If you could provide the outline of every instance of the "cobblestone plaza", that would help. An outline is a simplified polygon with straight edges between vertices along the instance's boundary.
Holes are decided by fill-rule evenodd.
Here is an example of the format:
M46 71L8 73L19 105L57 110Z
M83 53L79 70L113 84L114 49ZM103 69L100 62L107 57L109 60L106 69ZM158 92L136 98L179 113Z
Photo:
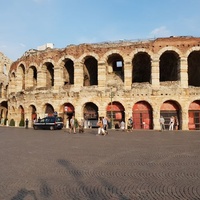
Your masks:
M108 200L169 200L173 199L189 200L200 199L200 131L166 131L162 132L156 131L135 131L130 133L112 130L107 136L96 136L97 130L95 129L86 130L85 134L69 134L65 129L58 131L48 131L19 128L4 127L0 127L0 200Z

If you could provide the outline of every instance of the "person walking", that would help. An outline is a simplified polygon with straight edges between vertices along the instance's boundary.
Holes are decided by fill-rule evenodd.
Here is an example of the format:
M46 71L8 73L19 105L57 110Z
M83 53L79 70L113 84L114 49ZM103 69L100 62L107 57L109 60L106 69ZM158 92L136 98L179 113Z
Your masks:
M28 129L28 125L29 121L28 118L26 118L25 123L25 128Z
M164 125L165 121L165 120L163 116L161 116L159 120L160 124L161 131L164 131L165 129L165 123Z
M174 116L171 116L169 126L169 130L174 130Z
M72 133L73 131L74 135L76 133L75 122L75 118L73 115L72 118L70 120L70 132L68 133Z
M107 118L103 117L103 121L102 119L103 124L103 128L105 132L105 134L108 134L108 122Z
M103 127L103 124L102 117L100 117L97 123L98 128L98 132L97 135L99 135L103 134L105 136L106 135L105 131Z
M178 130L179 126L179 122L177 116L175 116L174 120L174 124L175 130Z
M122 120L120 124L120 128L123 132L125 129L125 122Z
M127 124L127 132L132 132L133 124L132 118L129 118Z

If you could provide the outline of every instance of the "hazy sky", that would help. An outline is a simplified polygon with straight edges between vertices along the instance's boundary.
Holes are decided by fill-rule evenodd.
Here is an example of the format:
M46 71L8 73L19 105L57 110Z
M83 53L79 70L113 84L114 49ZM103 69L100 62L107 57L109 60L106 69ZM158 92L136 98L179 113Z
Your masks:
M71 44L89 43L93 43L109 41L146 39L161 37L176 36L189 36L200 37L200 0L0 0L0 51L9 58L14 61L21 57L28 49L34 49L46 43L53 43L55 48L63 48Z

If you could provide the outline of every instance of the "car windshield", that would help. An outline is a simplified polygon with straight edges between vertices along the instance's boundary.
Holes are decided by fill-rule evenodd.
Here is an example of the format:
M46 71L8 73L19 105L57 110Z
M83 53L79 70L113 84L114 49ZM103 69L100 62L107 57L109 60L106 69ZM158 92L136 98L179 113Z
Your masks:
M57 117L56 120L56 122L62 122L63 121L61 117Z

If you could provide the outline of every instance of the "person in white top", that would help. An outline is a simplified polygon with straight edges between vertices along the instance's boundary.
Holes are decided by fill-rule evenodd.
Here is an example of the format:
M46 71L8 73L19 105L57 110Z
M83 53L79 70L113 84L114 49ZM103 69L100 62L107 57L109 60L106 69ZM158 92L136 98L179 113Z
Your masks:
M173 130L174 128L174 116L171 116L169 126L169 130Z
M120 129L124 131L125 129L125 122L122 120L120 124Z

